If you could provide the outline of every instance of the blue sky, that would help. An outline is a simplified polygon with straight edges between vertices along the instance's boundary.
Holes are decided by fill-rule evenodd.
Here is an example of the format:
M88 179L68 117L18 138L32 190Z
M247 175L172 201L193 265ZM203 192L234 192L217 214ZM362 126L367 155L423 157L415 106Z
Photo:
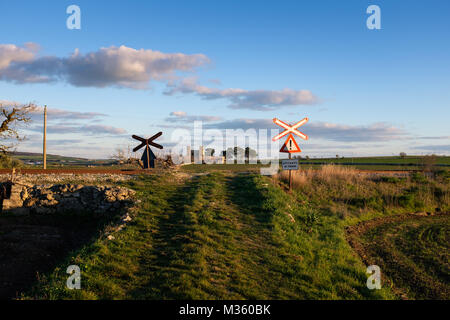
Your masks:
M106 157L118 146L134 145L130 134L151 135L162 128L165 133L161 141L171 146L170 133L175 127L190 127L193 119L202 119L212 128L241 127L246 130L249 122L256 128L277 128L270 121L275 117L294 123L306 116L311 120L301 129L311 137L307 142L299 141L304 155L321 156L391 155L404 151L410 154L450 154L450 133L448 127L450 112L450 19L450 3L446 1L249 1L50 1L2 1L0 7L0 101L22 103L33 102L59 110L59 117L49 118L49 153L84 156L93 158ZM18 147L24 151L40 151L39 118L26 133L30 139ZM366 8L373 3L381 8L381 30L369 30L366 26ZM73 3L81 8L81 30L66 29L66 8ZM154 51L161 52L172 64L164 71L166 60L149 64L141 75L133 74L133 59L145 64L154 58ZM100 53L103 47L108 52L125 45L118 60L105 61ZM96 67L112 69L125 62L117 72L95 75ZM49 80L37 81L22 77L23 69L30 76L47 76ZM68 59L77 48L79 55L75 62ZM145 58L133 51L143 49ZM99 58L91 61L89 53ZM184 55L175 59L174 52ZM42 57L51 57L50 63ZM176 93L167 95L172 88Z

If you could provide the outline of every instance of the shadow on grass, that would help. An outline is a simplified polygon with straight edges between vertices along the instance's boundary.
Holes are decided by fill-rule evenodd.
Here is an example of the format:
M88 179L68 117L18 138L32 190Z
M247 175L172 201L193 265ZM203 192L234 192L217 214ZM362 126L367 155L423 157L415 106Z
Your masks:
M272 216L272 212L261 207L261 205L264 201L264 197L258 188L255 182L255 175L239 174L231 177L227 177L226 184L227 182L227 189L230 193L230 198L233 203L240 208L243 213L253 215L257 222L264 224L270 223Z
M195 268L188 251L193 249L185 249L193 242L190 233L192 222L189 221L187 211L193 203L198 189L201 187L200 182L201 176L196 176L183 185L177 188L167 200L169 210L161 215L157 215L157 230L153 238L154 244L148 255L142 257L141 266L143 274L151 274L150 279L143 283L129 294L134 299L184 299L188 298L182 290L179 290L179 281L185 270Z
M18 298L22 292L26 292L34 283L40 275L51 271L75 251L97 238L103 228L110 220L104 217L94 215L90 213L78 213L63 214L14 216L16 215L6 213L0 216L0 299L11 299Z

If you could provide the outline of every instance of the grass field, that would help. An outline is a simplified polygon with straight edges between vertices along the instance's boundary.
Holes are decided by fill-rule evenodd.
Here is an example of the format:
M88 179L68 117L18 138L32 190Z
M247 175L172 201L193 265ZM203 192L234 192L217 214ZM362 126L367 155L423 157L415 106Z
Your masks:
M72 167L77 168L91 166L110 166L116 163L116 161L109 159L103 159L95 160L77 157L71 157L49 154L47 154L47 167L49 168ZM36 167L41 168L42 166L43 156L39 153L17 152L11 154L11 158L21 161L23 167L30 168Z
M333 164L352 163L361 163L386 164L409 165L419 165L423 163L424 156L407 156L403 157L397 156L381 156L379 157L357 157L335 158L312 158L308 159L302 158L301 161L305 162ZM450 157L446 156L436 156L435 162L438 164L450 165Z
M91 235L82 245L68 246L70 250L36 269L39 277L25 285L18 295L25 299L395 299L399 298L418 299L449 298L448 232L450 205L450 171L420 172L392 175L361 173L351 167L332 165L298 171L293 174L293 191L287 191L287 171L271 177L259 175L259 165L224 165L230 170L222 170L223 165L189 165L174 171L160 171L118 183L136 190L138 202L131 222L111 240L102 232ZM73 264L80 266L82 273L82 290L66 290L66 267ZM380 265L383 276L383 289L368 290L366 268L370 264Z
M449 258L450 254L450 228L448 214L440 214L432 216L418 216L409 214L386 218L376 219L349 229L349 237L353 246L364 259L367 264L378 264L385 275L385 281L394 284L396 293L402 297L420 299L450 299L450 286L448 279L450 272Z
M67 255L65 259L53 265L50 272L42 273L31 289L24 291L22 297L35 299L347 299L448 298L448 243L441 243L448 240L448 213L434 216L424 224L391 225L385 233L376 230L366 233L358 233L357 240L348 241L348 228L356 228L376 218L388 218L402 216L411 212L449 212L449 187L447 174L432 179L418 173L407 178L389 177L363 177L350 168L332 166L304 172L297 178L293 192L287 192L284 173L273 177L261 176L257 173L223 172L179 172L143 176L122 184L138 191L139 204L133 221L123 230L114 235L114 241L101 236ZM366 286L367 276L365 272L368 263L380 264L383 274L383 289L370 291ZM82 271L82 290L67 290L65 284L68 276L64 270L71 264L79 265ZM424 290L408 280L411 270L418 273L417 279L429 279ZM392 261L387 258L392 252L405 261L405 268L392 269ZM383 248L387 253L370 252L370 262L359 248L365 248L370 247ZM390 247L386 245L392 230L396 230L392 236L395 243ZM420 251L413 245L418 238L421 242ZM419 265L412 269L411 255Z
M396 156L385 156L383 157L365 157L343 158L305 158L299 159L299 164L302 169L313 168L318 168L325 164L338 164L352 167L357 169L368 170L422 170L425 163L430 160L430 156L408 156L404 157ZM135 165L117 165L115 160L107 159L100 159L96 160L72 157L68 157L48 154L47 157L47 168L68 168L99 167L103 166L114 169L129 168L139 168ZM187 172L235 171L250 171L255 172L265 165L257 164L214 164L206 166L199 164L188 165L183 166L183 170ZM42 167L42 154L34 153L18 152L13 154L13 158L23 162L23 166L27 168ZM450 170L450 157L446 156L436 156L431 160L436 167L441 170Z
M343 225L336 216L322 215L308 204L295 205L297 200L272 183L268 178L255 175L228 175L215 173L186 179L167 178L160 176L146 176L130 185L140 192L142 202L140 211L133 223L112 241L100 239L76 253L47 277L43 277L27 297L58 299L63 298L104 299L281 299L367 299L393 297L387 290L371 291L365 287L365 269L345 240ZM83 273L83 290L70 291L64 288L66 276L64 265L75 264L82 266ZM311 215L318 215L320 222L311 220Z
M355 169L366 170L399 171L422 171L426 167L444 171L450 169L450 157L442 156L431 157L429 156L414 156L400 157L392 156L390 157L367 157L345 158L319 158L307 159L305 158L299 159L300 170L304 170L310 168L319 169L324 165L333 164L347 166ZM184 165L181 169L187 172L200 172L223 171L236 172L240 171L245 172L256 172L261 168L269 165L255 164L215 164L206 166L201 164Z

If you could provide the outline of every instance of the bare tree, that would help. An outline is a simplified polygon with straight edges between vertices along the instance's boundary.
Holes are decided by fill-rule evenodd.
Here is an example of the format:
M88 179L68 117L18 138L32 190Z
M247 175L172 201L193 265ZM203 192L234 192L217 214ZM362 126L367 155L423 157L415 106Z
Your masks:
M118 147L118 148L115 149L115 152L109 157L112 159L120 161L124 161L128 158L126 158L126 153L123 149Z
M213 148L207 148L205 151L206 156L210 156L210 157L214 156L215 152L215 149Z
M21 125L27 123L31 121L30 113L36 110L36 106L32 104L24 105L20 106L14 105L4 105L6 106L0 104L0 112L2 119L0 127L0 152L4 154L12 149L18 142L23 141L26 137L21 137L18 130Z

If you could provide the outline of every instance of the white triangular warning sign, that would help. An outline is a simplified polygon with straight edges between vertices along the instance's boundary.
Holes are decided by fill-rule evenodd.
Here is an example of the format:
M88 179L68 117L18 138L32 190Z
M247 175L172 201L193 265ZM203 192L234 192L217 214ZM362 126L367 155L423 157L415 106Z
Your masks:
M292 134L289 134L288 138L287 139L283 145L280 150L280 152L291 153L301 152L301 151Z

